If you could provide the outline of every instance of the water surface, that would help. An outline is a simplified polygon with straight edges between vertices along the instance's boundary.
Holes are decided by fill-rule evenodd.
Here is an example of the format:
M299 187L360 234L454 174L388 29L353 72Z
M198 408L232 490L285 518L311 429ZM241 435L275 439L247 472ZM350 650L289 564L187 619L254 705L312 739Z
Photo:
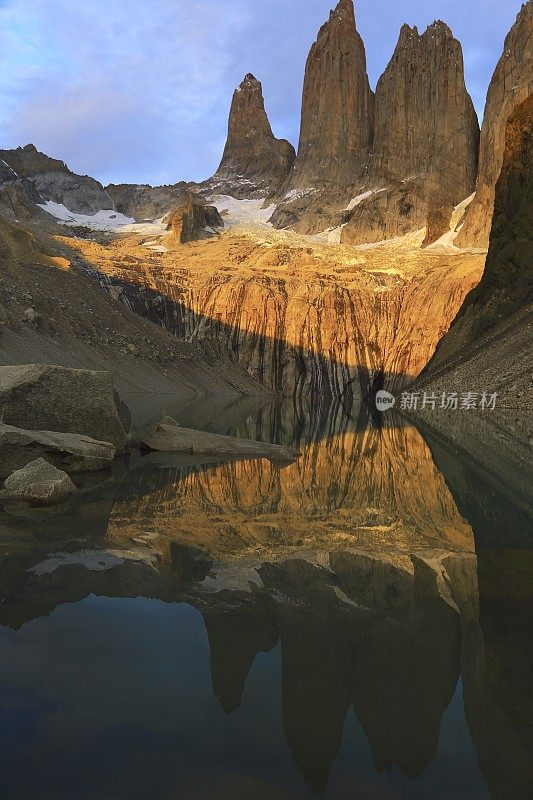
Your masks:
M533 710L533 572L530 543L531 519L517 498L464 463L462 457L423 437L413 426L391 416L380 426L363 410L318 403L308 410L285 404L260 407L254 401L193 402L139 398L134 417L137 428L169 411L185 425L290 444L303 451L300 461L280 471L267 461L204 463L198 459L134 454L108 474L90 477L75 504L52 511L0 512L0 659L2 799L135 800L182 798L355 798L527 798L532 784Z

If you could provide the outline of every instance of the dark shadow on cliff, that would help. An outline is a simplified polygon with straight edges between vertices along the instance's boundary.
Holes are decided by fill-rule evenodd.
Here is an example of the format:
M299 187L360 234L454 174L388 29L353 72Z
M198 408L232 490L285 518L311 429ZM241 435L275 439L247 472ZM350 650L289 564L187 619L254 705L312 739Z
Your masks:
M476 547L479 602L462 617L462 668L466 716L482 770L494 798L505 800L528 796L533 782L533 637L533 513L530 494L523 488L531 483L531 475L520 473L501 450L500 470L496 472L481 465L475 456L482 448L473 429L467 451L457 448L445 436L423 426L425 436L437 466L445 479L459 511L471 523Z
M83 261L75 251L70 251L73 263L91 280L95 281L137 314L146 318L183 340L198 338L225 347L244 369L248 369L252 351L258 352L260 367L250 369L250 373L258 381L280 395L291 396L303 404L308 396L324 395L338 399L349 408L356 402L370 399L381 388L397 391L414 380L414 375L387 372L377 356L375 370L360 364L345 364L300 346L266 336L253 335L245 353L240 352L239 333L244 332L238 326L233 329L218 319L213 319L190 308L180 300L137 284L130 283L101 273L96 266ZM267 372L273 376L270 384L266 379ZM176 294L179 298L180 291L177 287Z

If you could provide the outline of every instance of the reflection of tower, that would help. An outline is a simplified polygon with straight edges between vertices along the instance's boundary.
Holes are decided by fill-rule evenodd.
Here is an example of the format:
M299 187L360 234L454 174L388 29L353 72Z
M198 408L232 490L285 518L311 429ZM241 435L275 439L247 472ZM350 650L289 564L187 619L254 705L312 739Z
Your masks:
M239 597L240 603L236 606L236 597L231 597L230 608L204 606L202 610L211 652L211 672L214 695L227 713L233 712L240 704L247 676L257 655L261 652L268 652L274 648L278 640L278 633L276 623L267 605L248 597L243 592Z

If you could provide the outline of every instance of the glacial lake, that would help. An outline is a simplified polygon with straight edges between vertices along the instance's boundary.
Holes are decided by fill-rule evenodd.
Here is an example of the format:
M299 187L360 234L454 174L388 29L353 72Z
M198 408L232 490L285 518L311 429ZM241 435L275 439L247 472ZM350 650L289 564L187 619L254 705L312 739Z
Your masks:
M268 461L216 461L134 452L109 472L87 476L74 503L54 510L0 511L0 759L2 800L283 800L319 797L341 800L474 800L530 797L533 775L533 528L527 502L505 475L488 477L459 454L394 414L377 419L364 408L349 409L322 401L296 410L290 402L262 406L251 400L210 400L140 397L133 400L136 431L167 413L191 427L288 444L303 452L299 461L280 470Z

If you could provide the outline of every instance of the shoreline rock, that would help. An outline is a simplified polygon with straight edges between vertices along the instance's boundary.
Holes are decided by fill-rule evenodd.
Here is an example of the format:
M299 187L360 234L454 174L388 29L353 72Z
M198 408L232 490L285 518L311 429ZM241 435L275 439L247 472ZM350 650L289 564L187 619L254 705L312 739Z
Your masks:
M77 493L77 489L67 474L50 464L42 457L31 462L21 469L14 472L6 479L3 490L0 494L0 498L15 501L23 501L38 505L46 505L58 503Z
M299 458L300 453L289 447L209 433L181 427L171 417L165 417L155 427L152 432L145 435L141 442L141 447L161 452L228 457L241 457L258 459L265 458L276 464L291 464Z

